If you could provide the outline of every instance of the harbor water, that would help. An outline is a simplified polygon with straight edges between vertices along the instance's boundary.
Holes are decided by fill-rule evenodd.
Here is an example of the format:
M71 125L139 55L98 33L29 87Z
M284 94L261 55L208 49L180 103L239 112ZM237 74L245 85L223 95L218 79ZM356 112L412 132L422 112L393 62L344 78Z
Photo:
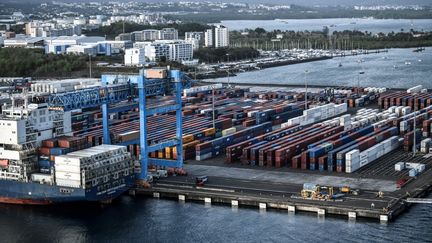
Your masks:
M305 213L289 214L285 211L277 210L260 211L256 208L244 208L232 209L228 206L218 205L207 206L201 203L188 202L184 203L168 200L123 196L115 204L107 206L60 206L38 207L0 205L0 226L1 242L34 242L34 238L39 242L314 242L318 239L325 242L430 242L432 238L432 204L415 205L393 222L382 224L375 220L358 219L350 222L346 217L337 218L331 217L319 217L312 213Z
M327 26L331 32L336 31L351 30L366 31L374 33L384 32L382 33L397 32L406 32L412 29L419 31L432 31L432 19L380 19L358 18L327 18L325 19L297 19L275 20L231 20L221 21L221 24L227 27L231 30L236 30L253 29L260 27L268 31L279 30L286 31L284 30L303 31L307 30L310 31L318 31L322 30L324 26Z
M421 84L426 88L432 88L432 48L426 48L426 50L421 52L413 52L414 48L408 48L406 49L391 49L387 52L375 54L341 57L326 60L310 62L264 69L257 71L238 73L236 77L229 77L229 82L242 83L293 84L300 85L304 84L306 79L308 84L315 85L350 86L356 86L369 87L406 88ZM209 79L209 81L228 82L228 78ZM308 73L304 74L307 69Z

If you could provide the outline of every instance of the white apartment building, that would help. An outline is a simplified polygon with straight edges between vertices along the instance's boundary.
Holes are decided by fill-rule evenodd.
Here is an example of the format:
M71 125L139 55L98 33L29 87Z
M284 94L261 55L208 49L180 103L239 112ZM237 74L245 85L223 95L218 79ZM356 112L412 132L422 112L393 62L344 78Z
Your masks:
M159 40L177 40L178 38L178 31L174 28L163 28L163 29L159 31Z
M73 23L75 25L86 25L87 23L87 19L84 17L81 16L79 17L74 18Z
M204 32L185 32L185 41L192 44L192 48L195 50L196 50L201 46L204 41Z
M164 56L167 60L180 62L186 60L193 60L193 51L192 44L187 42L183 40L159 40L152 43L151 46L154 46L157 51L156 54L156 59L160 60L160 58ZM147 55L146 51L146 56L151 60L153 59L153 55ZM150 50L154 47L149 47Z
M159 30L151 29L146 29L148 30L143 30L142 33L142 41L155 40L159 39ZM137 40L136 40L134 41L139 41Z
M224 26L220 25L215 25L217 26L212 26L212 29L208 29L205 33L205 46L208 47L212 47L216 48L223 47L228 47L229 45L229 33L228 29Z
M176 41L168 44L169 46L169 58L167 58L171 61L180 61L178 62L192 60L193 58L193 48L192 44L184 41Z
M135 31L131 33L130 34L130 39L135 42L151 41L160 40L177 40L178 38L178 32L176 29L172 28L165 28L161 30L151 29L150 29L139 31ZM120 35L119 37L119 41L121 39Z
M65 24L61 25L56 23L45 22L39 21L33 21L28 23L27 23L25 27L26 31L26 35L33 37L47 37L66 36L81 35L81 26L79 25L75 25Z
M193 48L192 44L186 41L182 40L159 40L152 42L138 42L134 43L134 49L144 49L145 55L145 60L148 62L155 62L164 60L171 61L179 61L177 62L185 61L193 59Z
M132 48L130 49L126 49L125 52L124 58L125 66L135 66L144 65L146 61L145 50L146 49L140 48Z
M162 59L169 60L170 51L170 47L168 45L161 43L151 43L145 46L145 59L151 62L161 61Z

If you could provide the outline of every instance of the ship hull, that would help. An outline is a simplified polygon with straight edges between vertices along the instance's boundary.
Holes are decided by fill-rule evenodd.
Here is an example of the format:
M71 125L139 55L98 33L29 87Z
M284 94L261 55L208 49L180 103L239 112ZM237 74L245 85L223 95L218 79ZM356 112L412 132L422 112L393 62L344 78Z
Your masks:
M6 180L0 180L0 203L10 204L31 205L47 205L64 203L83 202L109 202L116 198L128 190L135 183L135 177L132 175L124 177L120 180L111 181L102 185L88 189L67 187L61 186L40 184L31 182L27 183L23 182Z

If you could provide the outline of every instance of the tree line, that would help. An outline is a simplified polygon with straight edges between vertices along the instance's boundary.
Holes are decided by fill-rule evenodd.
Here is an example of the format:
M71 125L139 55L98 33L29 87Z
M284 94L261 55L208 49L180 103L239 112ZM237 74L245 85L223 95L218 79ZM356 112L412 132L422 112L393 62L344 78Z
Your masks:
M194 57L199 59L201 61L199 62L212 63L241 60L244 59L251 59L255 58L259 56L259 52L257 50L250 47L246 47L236 48L228 47L226 48L200 48L194 52Z
M90 36L104 36L108 39L113 39L117 36L122 33L128 33L136 31L140 31L148 29L176 28L179 33L179 37L184 37L185 32L200 31L204 31L212 27L205 24L188 22L186 23L173 23L169 24L149 25L143 25L135 23L127 22L116 22L108 26L103 26L96 29L90 30L83 30L83 34Z
M419 32L412 30L406 32L374 33L366 31L347 30L330 32L327 26L320 31L283 31L279 30L267 31L262 28L248 29L241 31L230 31L230 45L234 47L250 47L256 49L268 50L291 49L297 48L304 49L340 49L344 50L359 49L371 49L394 48L432 46L432 32Z
M0 76L25 76L34 77L57 76L69 76L71 72L77 71L87 67L86 61L88 58L87 56L67 55L44 54L44 50L40 49L12 48L2 48L0 51Z

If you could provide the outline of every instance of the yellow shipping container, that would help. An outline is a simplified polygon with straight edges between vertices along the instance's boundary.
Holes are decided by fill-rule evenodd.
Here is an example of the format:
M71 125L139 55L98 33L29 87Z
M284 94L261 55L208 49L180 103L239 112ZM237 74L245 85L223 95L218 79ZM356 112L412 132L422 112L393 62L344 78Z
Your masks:
M200 143L200 141L198 140L196 140L185 144L183 144L183 148L195 147L196 145Z
M165 150L165 158L167 159L171 159L171 147L166 147Z
M206 136L210 136L215 134L215 128L209 128L204 130L204 135Z
M185 135L181 138L183 139L183 143L188 143L194 140L194 136L192 135Z
M163 151L158 151L158 158L162 159L164 156L164 155Z

